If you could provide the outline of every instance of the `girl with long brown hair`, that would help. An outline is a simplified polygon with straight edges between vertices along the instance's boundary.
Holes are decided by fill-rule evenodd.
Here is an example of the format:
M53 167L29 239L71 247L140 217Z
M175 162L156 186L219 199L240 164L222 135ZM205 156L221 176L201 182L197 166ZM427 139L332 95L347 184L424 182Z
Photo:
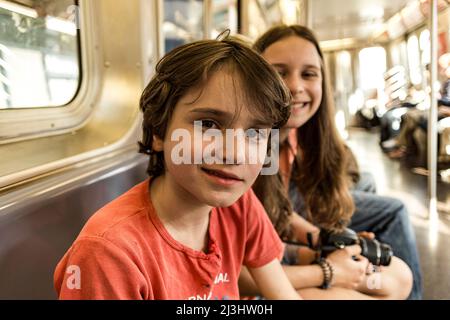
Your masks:
M396 259L401 266L397 271L406 273L403 281L408 282L407 276L410 272L403 262L407 263L414 272L414 289L411 294L410 298L420 298L420 274L414 237L405 207L400 201L356 190L351 190L352 175L349 171L350 164L354 162L351 152L338 135L334 122L334 112L333 98L328 81L322 52L318 42L312 31L305 27L297 25L275 27L267 31L255 42L254 47L280 74L291 93L291 117L280 132L280 178L260 176L254 186L255 191L262 201L281 237L287 239L305 242L307 230L317 235L319 228L338 231L348 226L370 238L376 236L380 241L389 243L394 249L395 254L403 260ZM286 199L282 196L281 183L289 192L290 203L296 213L290 216L284 205L278 208L275 203L285 203ZM399 273L394 272L395 276L401 282Z

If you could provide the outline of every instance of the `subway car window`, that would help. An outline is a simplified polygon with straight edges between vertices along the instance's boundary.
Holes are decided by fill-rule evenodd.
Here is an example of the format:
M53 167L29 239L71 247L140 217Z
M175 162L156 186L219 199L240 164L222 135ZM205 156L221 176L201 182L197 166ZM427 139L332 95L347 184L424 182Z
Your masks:
M359 55L360 75L361 86L363 90L376 89L384 86L383 74L386 70L386 53L384 48L380 47L370 47L364 49L360 51Z
M164 19L163 24L164 52L168 52L176 47L189 42L202 39L204 36L203 20L204 20L203 0L164 0Z
M222 31L229 28L232 34L237 33L238 29L238 15L237 0L212 0L212 23L211 38L216 38Z
M265 16L267 21L271 23L275 21L279 21L282 19L281 14L280 7L280 3L283 1L271 0L258 0L259 4L259 7Z
M335 93L336 97L336 104L337 108L335 117L337 126L340 133L343 137L348 137L345 129L346 123L349 119L348 108L344 108L349 98L349 92L353 92L353 77L349 74L349 70L352 70L351 59L351 54L347 51L344 50L337 53L336 56L336 64L335 73L336 81L335 85L336 91Z
M420 46L421 54L421 62L423 66L425 66L430 63L431 58L430 55L430 34L428 29L424 29L420 34L419 42Z
M391 65L395 66L400 65L402 64L401 59L401 47L399 42L393 42L389 47L389 53L390 61Z
M78 11L75 0L10 1L1 0L0 5L0 109L48 107L57 107L65 105L71 101L75 95L79 86L80 78L77 18Z
M416 85L422 82L421 65L419 45L418 39L416 35L413 35L408 38L407 43L408 53L408 57L410 77L411 82Z
M402 65L407 66L408 64L408 60L407 45L406 40L403 40L400 44L400 53L401 61Z
M307 9L307 1L303 0L294 1L278 0L250 0L246 2L248 18L247 25L244 26L247 34L252 39L257 37L270 27L281 24L294 24L305 19Z
M269 24L261 9L261 8L257 0L251 0L250 2L249 0L248 11L248 16L252 18L249 22L249 36L253 39L257 38L258 36L261 32L261 30L265 30L268 28Z

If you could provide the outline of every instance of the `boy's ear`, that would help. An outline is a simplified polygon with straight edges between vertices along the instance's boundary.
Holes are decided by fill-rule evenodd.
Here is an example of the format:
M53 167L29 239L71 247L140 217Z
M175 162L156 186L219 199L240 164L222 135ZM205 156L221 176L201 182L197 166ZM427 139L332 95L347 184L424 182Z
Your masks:
M159 137L157 135L153 135L152 148L154 151L158 152L162 152L163 150L163 140Z

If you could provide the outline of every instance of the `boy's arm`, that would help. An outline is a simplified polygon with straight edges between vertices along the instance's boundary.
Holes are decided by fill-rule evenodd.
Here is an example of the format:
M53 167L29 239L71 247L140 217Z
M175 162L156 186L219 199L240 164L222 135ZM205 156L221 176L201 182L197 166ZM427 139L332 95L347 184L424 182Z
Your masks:
M256 284L265 298L271 300L277 299L288 300L293 300L302 299L292 286L283 269L278 259L274 259L274 260L261 267L255 268L249 268L249 271L253 278Z
M261 293L248 269L246 266L242 266L242 268L239 276L238 283L240 296L259 296L262 294Z
M319 265L315 265L299 266L297 265L293 266L283 265L282 267L288 278L293 287L297 290L305 288L319 287L323 282L323 272ZM257 286L251 275L246 267L243 267L240 274L239 279L239 288L241 296L254 296L261 295L261 292Z

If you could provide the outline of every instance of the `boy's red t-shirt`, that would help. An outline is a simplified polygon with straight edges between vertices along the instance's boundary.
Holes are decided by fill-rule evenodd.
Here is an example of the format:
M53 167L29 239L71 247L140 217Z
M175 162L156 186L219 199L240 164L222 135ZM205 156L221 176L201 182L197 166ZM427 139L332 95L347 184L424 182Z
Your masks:
M73 244L56 267L54 278L54 285L60 299L239 299L238 278L242 264L252 268L260 267L279 257L282 252L282 244L261 204L250 188L235 204L227 208L215 208L211 210L209 228L209 251L205 253L188 248L171 237L156 214L151 202L148 189L150 179L133 188L101 209L91 217Z

